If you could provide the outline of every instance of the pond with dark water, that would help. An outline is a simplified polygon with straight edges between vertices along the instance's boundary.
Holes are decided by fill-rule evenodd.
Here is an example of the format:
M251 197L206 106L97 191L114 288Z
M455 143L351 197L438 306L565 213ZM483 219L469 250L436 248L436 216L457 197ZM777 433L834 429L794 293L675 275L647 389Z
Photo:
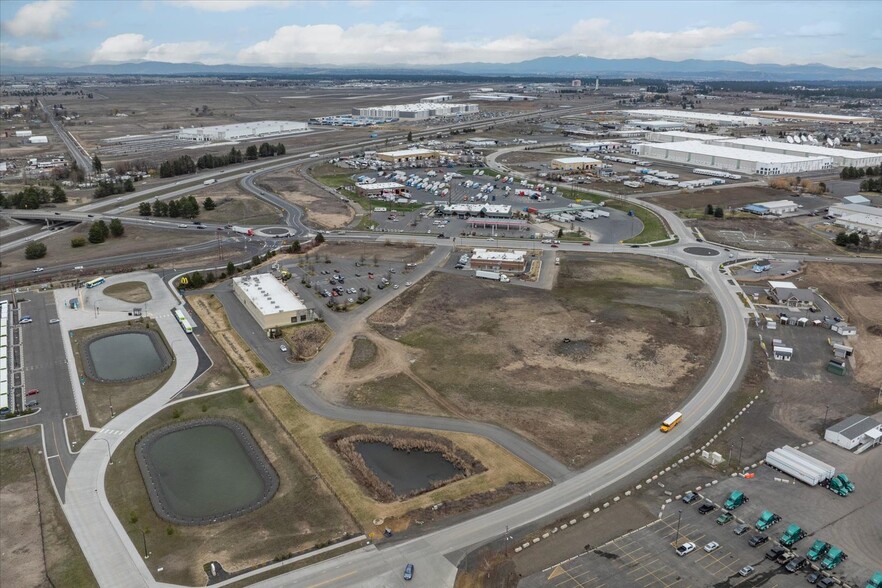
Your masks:
M166 508L178 518L195 519L215 516L247 507L261 500L265 492L265 484L255 464L233 430L224 425L203 425L170 432L156 439L148 448L151 470L158 482Z
M163 361L154 345L152 338L147 333L126 332L99 338L88 345L88 350L96 376L103 380L124 380L140 378L161 370L163 366Z
M358 442L355 447L367 465L379 479L390 484L396 495L401 496L429 488L432 483L449 479L459 474L461 470L444 458L442 453L417 450L408 451L396 449L386 443L374 442Z

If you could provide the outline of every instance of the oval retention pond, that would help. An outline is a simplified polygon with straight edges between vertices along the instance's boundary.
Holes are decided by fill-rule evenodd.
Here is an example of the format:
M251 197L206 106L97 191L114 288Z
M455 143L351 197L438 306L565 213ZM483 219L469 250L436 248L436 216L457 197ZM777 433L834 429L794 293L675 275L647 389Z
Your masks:
M357 442L355 447L367 465L377 477L391 485L396 495L401 496L429 488L433 482L447 480L461 472L454 464L445 459L440 452L427 452L420 450L405 451L396 449L386 443L376 442Z
M100 380L123 380L138 379L162 370L165 362L156 348L153 339L147 333L139 332L123 332L96 339L88 344L88 351L95 374Z
M164 519L183 524L205 524L235 517L254 510L268 501L278 488L278 477L245 427L236 422L217 419L207 419L164 428L150 434L139 442L137 450L140 465L155 510Z

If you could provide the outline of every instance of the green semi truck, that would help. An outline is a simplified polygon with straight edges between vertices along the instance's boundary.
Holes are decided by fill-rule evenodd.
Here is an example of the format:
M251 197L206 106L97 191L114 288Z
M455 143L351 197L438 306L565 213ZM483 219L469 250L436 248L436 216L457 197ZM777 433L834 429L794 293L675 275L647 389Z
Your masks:
M828 551L824 559L821 564L821 568L825 570L832 570L848 557L839 547L831 547Z
M827 552L831 546L823 540L815 540L813 544L806 554L807 558L812 561L817 561L823 557Z
M733 510L739 507L743 504L749 501L749 498L740 491L735 489L730 495L723 505L726 510Z
M784 546L789 548L807 535L797 524L790 524L788 527L779 539L779 543Z
M769 511L763 511L755 525L756 529L760 531L764 531L781 520L781 517Z

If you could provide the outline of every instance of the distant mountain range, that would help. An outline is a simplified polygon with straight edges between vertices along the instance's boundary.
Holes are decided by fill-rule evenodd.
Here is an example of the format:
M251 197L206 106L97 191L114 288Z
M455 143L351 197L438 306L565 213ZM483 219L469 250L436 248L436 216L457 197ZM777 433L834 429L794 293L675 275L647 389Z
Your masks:
M581 77L586 78L635 77L665 79L769 81L835 81L882 82L882 68L847 69L817 64L797 65L753 64L721 60L702 60L668 61L651 58L629 59L605 59L586 56L559 56L540 58L509 64L476 62L433 66L374 66L367 64L355 66L302 66L280 67L237 65L206 65L199 63L180 64L148 61L132 63L87 65L74 67L62 67L4 64L1 71L5 75L31 75L36 74L81 75L85 74L116 75L178 76L187 75L344 75L361 76L378 75L507 76Z

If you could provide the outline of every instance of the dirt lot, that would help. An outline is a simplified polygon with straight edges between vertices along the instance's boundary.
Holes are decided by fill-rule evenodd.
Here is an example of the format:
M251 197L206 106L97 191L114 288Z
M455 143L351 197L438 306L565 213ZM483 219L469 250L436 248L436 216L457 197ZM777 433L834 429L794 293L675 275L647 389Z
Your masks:
M671 210L680 210L689 209L704 210L708 204L725 208L730 207L738 207L757 202L788 199L792 196L787 191L777 190L762 186L746 186L742 187L717 190L712 189L692 192L684 192L680 194L649 197L644 199Z
M205 584L206 576L202 566L211 561L219 561L227 572L235 572L272 561L277 556L308 550L317 544L342 538L348 533L356 533L358 528L291 439L279 425L270 410L252 390L246 389L195 400L168 408L150 419L127 438L114 454L114 466L109 470L105 483L109 501L135 545L141 545L141 530L149 533L151 571L161 567L164 571L155 573L158 581L194 586ZM255 511L227 521L204 526L178 526L167 523L154 513L134 454L134 446L138 439L153 429L179 421L204 417L232 418L246 425L279 476L279 488L270 502Z
M269 373L266 367L235 331L231 327L222 304L214 295L193 295L188 297L191 306L207 329L211 333L215 340L245 377L249 379L265 376Z
M305 361L315 356L324 346L330 339L333 333L324 323L310 323L283 329L283 336L288 345L290 352L292 358L298 361Z
M277 194L288 201L303 207L309 220L318 226L331 229L346 226L354 217L354 211L343 200L310 182L303 177L301 168L291 168L272 175L261 178L260 185Z
M152 299L149 289L145 283L140 281L118 283L104 288L103 293L108 296L133 304L142 303L146 302Z
M39 265L59 265L87 261L104 257L129 254L207 242L213 235L204 235L205 231L164 231L153 228L136 227L126 224L124 237L109 238L102 244L87 243L84 247L71 248L71 239L77 237L88 238L89 225L85 222L70 229L56 232L53 236L41 240L48 248L47 256L39 260L26 260L23 248L4 254L3 265L4 271L11 272L27 271Z
M97 585L80 550L51 488L44 460L40 453L39 437L35 436L30 446L17 446L0 450L0 550L4 561L0 568L0 585L25 587L76 586L92 587ZM8 433L1 438L5 442L12 440ZM31 432L38 433L34 427Z
M335 451L321 438L329 433L349 427L354 423L328 420L306 412L284 389L273 387L259 390L259 394L344 505L367 533L380 535L384 526L400 531L412 523L412 518L428 522L437 517L491 504L509 497L513 494L544 485L547 480L521 460L484 438L468 434L434 431L434 435L446 438L481 462L487 470L409 499L388 503L380 502L369 497L365 490L353 479L347 467ZM430 506L444 502L443 508L433 511ZM418 429L400 428L405 431L419 431Z
M372 264L383 261L389 262L418 263L432 252L433 248L411 245L379 244L375 242L362 242L358 243L337 241L331 242L326 242L312 252L319 257L329 256L332 260L337 257L352 259L360 259L367 263Z
M553 292L489 283L469 277L433 274L371 317L370 325L386 338L372 338L378 348L378 359L362 369L346 369L350 356L344 353L321 383L321 390L339 401L432 413L443 412L492 422L517 430L571 466L580 467L599 459L673 410L698 382L717 345L719 330L717 312L710 298L699 291L701 283L688 278L680 266L660 261L624 261L595 257L588 261L565 257ZM423 401L412 406L381 387L377 382L402 375L388 382L411 398L423 396Z
M793 220L775 219L743 218L745 219L715 219L686 221L688 225L698 227L708 240L743 249L766 251L797 251L809 253L842 253L831 241L812 232Z
M806 283L818 289L842 314L843 318L858 328L858 336L854 338L855 356L855 380L869 386L878 386L882 381L882 267L875 265L844 265L820 263L808 263L806 267L804 277Z

